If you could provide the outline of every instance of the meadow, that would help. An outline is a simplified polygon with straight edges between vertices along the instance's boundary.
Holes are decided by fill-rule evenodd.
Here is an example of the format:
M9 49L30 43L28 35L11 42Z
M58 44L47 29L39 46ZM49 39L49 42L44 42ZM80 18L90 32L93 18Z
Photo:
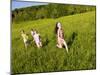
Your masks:
M30 73L45 72L62 71L83 70L96 69L96 19L95 11L91 11L91 12L82 13L73 15L65 16L59 18L53 19L41 19L32 21L28 21L19 23L12 23L11 28L12 26L12 42L11 57L11 61L12 67L11 65L11 70L13 74L22 73ZM59 20L62 24L62 27L64 31L65 39L68 45L69 50L68 54L64 48L60 49L56 47L56 37L54 31L56 22L58 22ZM43 45L43 47L39 49L36 46L32 40L32 37L30 33L31 28L36 29L40 34L42 39ZM23 28L27 34L28 34L30 42L30 44L26 50L24 47L23 40L21 36L20 32Z

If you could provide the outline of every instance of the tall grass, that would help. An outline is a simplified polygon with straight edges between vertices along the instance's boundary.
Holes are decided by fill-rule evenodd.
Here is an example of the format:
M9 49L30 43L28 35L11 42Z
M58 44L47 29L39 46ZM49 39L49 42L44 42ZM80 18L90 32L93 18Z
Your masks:
M11 67L12 73L23 73L46 72L57 71L80 70L95 69L96 67L96 30L95 15L95 11L91 12L85 13L75 15L62 17L57 19L42 19L34 21L23 22L18 24L13 23L12 26L12 43L11 58L11 62L12 66ZM57 21L61 21L65 36L65 39L67 43L69 48L69 51L68 54L64 48L60 49L59 50L56 46L56 37L54 33L55 24ZM31 28L36 29L41 35L43 44L43 48L39 49L35 46L34 42L32 42L32 38L30 34L30 30ZM29 34L29 38L31 42L31 43L28 47L28 49L25 49L24 46L22 38L20 34L20 30L21 30L23 29Z

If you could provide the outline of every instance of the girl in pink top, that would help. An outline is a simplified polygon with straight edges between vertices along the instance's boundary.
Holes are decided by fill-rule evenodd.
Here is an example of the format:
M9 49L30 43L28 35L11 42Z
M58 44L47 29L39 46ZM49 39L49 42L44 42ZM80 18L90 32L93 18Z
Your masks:
M63 46L64 45L66 49L67 53L68 52L68 48L65 40L64 39L64 34L62 29L61 24L60 22L57 22L55 30L57 38L57 46L58 48L62 48Z

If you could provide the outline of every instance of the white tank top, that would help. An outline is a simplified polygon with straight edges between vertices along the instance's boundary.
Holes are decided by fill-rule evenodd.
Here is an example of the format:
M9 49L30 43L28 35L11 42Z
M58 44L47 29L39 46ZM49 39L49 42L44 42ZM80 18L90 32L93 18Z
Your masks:
M35 41L38 42L40 42L39 34L36 34L33 36Z

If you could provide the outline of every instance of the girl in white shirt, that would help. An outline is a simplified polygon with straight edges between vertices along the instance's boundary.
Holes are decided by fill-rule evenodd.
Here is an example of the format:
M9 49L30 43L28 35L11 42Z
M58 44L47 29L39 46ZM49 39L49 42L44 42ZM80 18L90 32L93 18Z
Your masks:
M42 47L42 43L40 38L40 34L37 33L37 31L32 31L34 32L33 35L33 36L35 43L38 48Z

